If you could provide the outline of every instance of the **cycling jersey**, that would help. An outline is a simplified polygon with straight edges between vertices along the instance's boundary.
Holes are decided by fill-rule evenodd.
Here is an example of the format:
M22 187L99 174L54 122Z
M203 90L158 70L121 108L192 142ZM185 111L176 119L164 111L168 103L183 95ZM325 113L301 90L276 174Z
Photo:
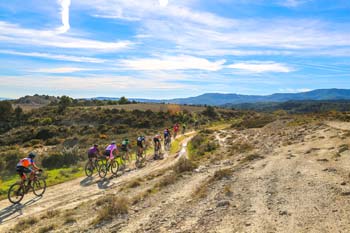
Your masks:
M97 147L92 147L88 150L88 154L89 158L92 157L96 157L99 153L99 151Z
M126 141L124 140L121 145L121 149L124 151L127 151L128 149L128 143L129 145L128 141Z
M113 153L116 149L117 151L117 146L114 144L110 144L110 145L106 147L105 152L105 156L111 158L109 159L113 159L114 157Z
M138 147L142 147L142 149L144 145L142 144L145 142L145 138L143 137L138 137L137 140L137 145Z
M23 167L28 168L28 167L33 165L34 164L34 160L30 158L25 158L23 159L22 159L18 162L17 167Z
M164 138L170 137L170 133L169 130L164 130Z

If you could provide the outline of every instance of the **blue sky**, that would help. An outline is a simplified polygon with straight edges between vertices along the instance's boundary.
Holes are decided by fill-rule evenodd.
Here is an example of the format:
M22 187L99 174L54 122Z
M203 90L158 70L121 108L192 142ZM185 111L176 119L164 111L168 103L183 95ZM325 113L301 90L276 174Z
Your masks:
M323 88L350 88L350 0L215 0L88 0L12 0L0 2L0 97L8 97L12 98L30 94L69 95L73 97L120 96L150 98L169 98L193 96L208 92L251 94L269 94L279 92L297 92Z

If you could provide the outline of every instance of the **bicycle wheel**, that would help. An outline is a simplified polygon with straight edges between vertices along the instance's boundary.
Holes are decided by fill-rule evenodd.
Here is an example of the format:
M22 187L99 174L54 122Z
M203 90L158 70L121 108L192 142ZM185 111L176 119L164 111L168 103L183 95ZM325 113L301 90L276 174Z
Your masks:
M23 198L25 193L24 187L23 185L19 183L14 183L10 188L8 192L8 198L10 202L14 204L18 204Z
M107 174L108 168L108 164L107 160L101 160L101 162L99 164L98 173L100 178L104 178Z
M33 192L36 196L41 196L45 193L46 189L46 180L44 179L38 179L34 180L32 184Z
M93 174L94 167L92 162L90 161L88 161L85 166L85 173L87 177L91 177Z
M117 175L117 174L119 170L119 164L117 160L113 159L110 163L110 168L111 172L115 175Z

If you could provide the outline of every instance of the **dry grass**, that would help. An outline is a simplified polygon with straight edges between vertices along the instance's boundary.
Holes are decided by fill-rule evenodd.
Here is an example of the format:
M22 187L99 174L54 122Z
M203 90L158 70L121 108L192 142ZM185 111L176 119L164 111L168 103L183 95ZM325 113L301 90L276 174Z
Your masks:
M192 161L184 157L183 157L178 160L178 161L173 167L173 171L178 174L185 172L190 172L197 168L197 165Z
M141 185L143 181L142 179L138 178L138 179L131 181L127 186L127 188L135 188L141 186Z
M228 179L230 179L232 176L232 169L221 169L217 171L214 174L214 175L213 179L217 181L217 180L221 180L225 178Z
M50 225L39 228L38 233L45 233L55 230L56 226L55 224L50 224Z
M172 173L166 175L161 179L160 179L159 183L156 184L156 187L162 188L175 183L176 182L178 178L176 174L174 172L170 172Z
M42 217L43 219L48 218L46 219L51 219L60 215L60 211L58 210L48 210Z
M69 224L76 223L76 219L72 216L67 216L64 220L64 224Z
M129 206L129 200L124 197L118 197L110 195L109 195L105 197L96 202L96 203L100 208L97 213L97 217L96 218L93 222L93 224L96 224L105 221L111 220L116 217L123 215L128 214Z
M33 217L28 217L27 219L23 219L18 222L13 229L14 232L21 232L25 230L26 229L28 229L33 225L37 223L38 223L39 220L37 218Z
M244 158L243 158L241 162L244 163L249 162L260 159L263 159L264 157L258 154L254 153L252 154L250 154Z
M246 142L240 141L238 142L237 142L233 144L231 144L229 148L231 153L235 154L239 154L248 152L254 149L254 146L251 144Z

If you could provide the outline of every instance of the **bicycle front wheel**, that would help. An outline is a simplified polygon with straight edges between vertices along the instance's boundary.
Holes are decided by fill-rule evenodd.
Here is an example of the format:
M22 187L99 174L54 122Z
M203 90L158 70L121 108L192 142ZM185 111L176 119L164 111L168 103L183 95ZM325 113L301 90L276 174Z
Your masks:
M37 196L41 196L45 193L46 189L46 183L45 179L37 179L35 180L34 180L32 185L33 189L33 193Z
M114 175L118 175L117 174L119 170L119 165L118 161L114 160L113 159L110 163L110 167L111 171Z
M8 192L8 198L10 202L14 204L18 204L23 198L25 193L24 186L19 183L14 183L10 188Z

